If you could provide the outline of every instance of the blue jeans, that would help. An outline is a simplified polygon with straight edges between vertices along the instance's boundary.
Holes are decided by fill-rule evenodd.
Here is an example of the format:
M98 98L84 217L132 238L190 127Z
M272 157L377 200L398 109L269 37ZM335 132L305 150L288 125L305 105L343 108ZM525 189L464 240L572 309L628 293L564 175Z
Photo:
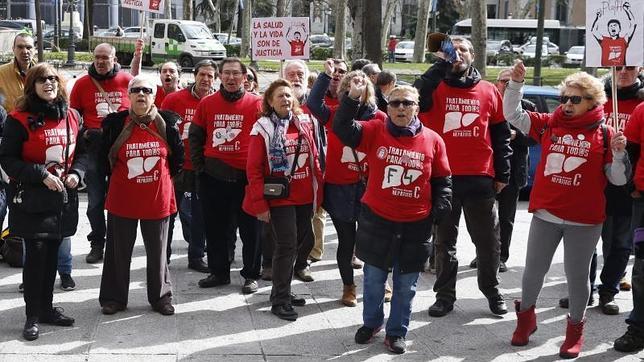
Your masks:
M58 250L57 268L59 275L64 274L71 274L72 268L71 242L71 237L64 237L62 241ZM25 243L23 241L23 266L25 262L26 250Z
M71 237L64 237L58 251L58 263L57 268L59 275L66 274L71 274L72 268L71 242Z
M4 222L7 212L7 202L6 189L5 189L7 185L2 182L0 182L0 231L3 230L3 226Z
M393 293L390 305L390 315L386 325L386 334L389 336L400 336L405 337L408 331L411 313L411 303L416 293L417 280L418 280L420 273L416 272L401 274L398 263L394 261L393 270ZM372 265L364 263L364 293L363 322L366 327L373 328L379 328L384 323L384 313L383 309L385 285L388 276L388 272Z
M98 155L94 152L88 152L88 165L84 179L86 186L88 201L87 211L86 214L91 227L91 231L87 238L92 244L103 248L105 242L106 226L104 208L107 186L106 176L103 171L98 169Z
M644 332L644 259L636 258L633 266L632 275L632 286L633 308L629 316L626 321L629 325L633 325Z

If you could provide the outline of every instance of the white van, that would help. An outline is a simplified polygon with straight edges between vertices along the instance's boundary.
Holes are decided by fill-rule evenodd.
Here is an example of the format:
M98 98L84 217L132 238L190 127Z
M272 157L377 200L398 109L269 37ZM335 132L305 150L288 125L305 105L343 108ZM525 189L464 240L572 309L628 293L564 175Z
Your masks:
M150 39L151 58L154 63L161 62L167 59L176 59L179 64L183 67L189 68L201 60L206 59L220 60L226 57L226 49L212 34L204 23L196 21L159 19L154 21Z

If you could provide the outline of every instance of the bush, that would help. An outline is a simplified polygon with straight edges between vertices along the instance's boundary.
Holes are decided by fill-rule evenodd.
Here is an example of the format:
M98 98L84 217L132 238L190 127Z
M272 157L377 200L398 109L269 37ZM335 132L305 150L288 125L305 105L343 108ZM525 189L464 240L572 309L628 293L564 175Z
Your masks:
M320 47L316 47L311 49L311 59L314 60L325 60L333 57L333 49L331 48Z
M76 40L75 43L75 49L79 51L89 51L89 41L86 39L82 39L80 40ZM60 49L64 51L65 50L69 47L69 38L63 38L59 39L59 45Z
M240 56L240 52L241 46L236 44L232 45L233 44L223 44L226 49L226 55L229 57L238 57Z

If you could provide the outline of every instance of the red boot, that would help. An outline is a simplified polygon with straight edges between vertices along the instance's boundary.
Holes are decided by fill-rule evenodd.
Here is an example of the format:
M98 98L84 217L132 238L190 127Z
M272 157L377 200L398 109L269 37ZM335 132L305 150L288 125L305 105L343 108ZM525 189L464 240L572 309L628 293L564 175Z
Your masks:
M520 302L517 300L515 300L515 307L517 318L517 326L514 332L512 337L511 344L515 346L524 346L528 344L529 340L529 336L534 333L537 329L535 309L534 305L529 308L529 309L522 312L520 310Z
M560 357L565 358L574 358L578 357L582 347L584 340L583 331L585 320L583 320L576 324L573 324L569 315L567 321L566 337L564 342L560 348Z

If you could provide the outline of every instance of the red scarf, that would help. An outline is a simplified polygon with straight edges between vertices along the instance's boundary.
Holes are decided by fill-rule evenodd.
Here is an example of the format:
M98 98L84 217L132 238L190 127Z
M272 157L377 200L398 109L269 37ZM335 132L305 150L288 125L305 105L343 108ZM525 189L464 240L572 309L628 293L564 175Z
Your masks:
M563 111L563 107L561 104L552 114L548 122L548 127L552 129L557 128L579 129L580 128L592 128L592 125L597 124L604 119L604 112L603 108L598 106L578 116L572 117L566 117Z

